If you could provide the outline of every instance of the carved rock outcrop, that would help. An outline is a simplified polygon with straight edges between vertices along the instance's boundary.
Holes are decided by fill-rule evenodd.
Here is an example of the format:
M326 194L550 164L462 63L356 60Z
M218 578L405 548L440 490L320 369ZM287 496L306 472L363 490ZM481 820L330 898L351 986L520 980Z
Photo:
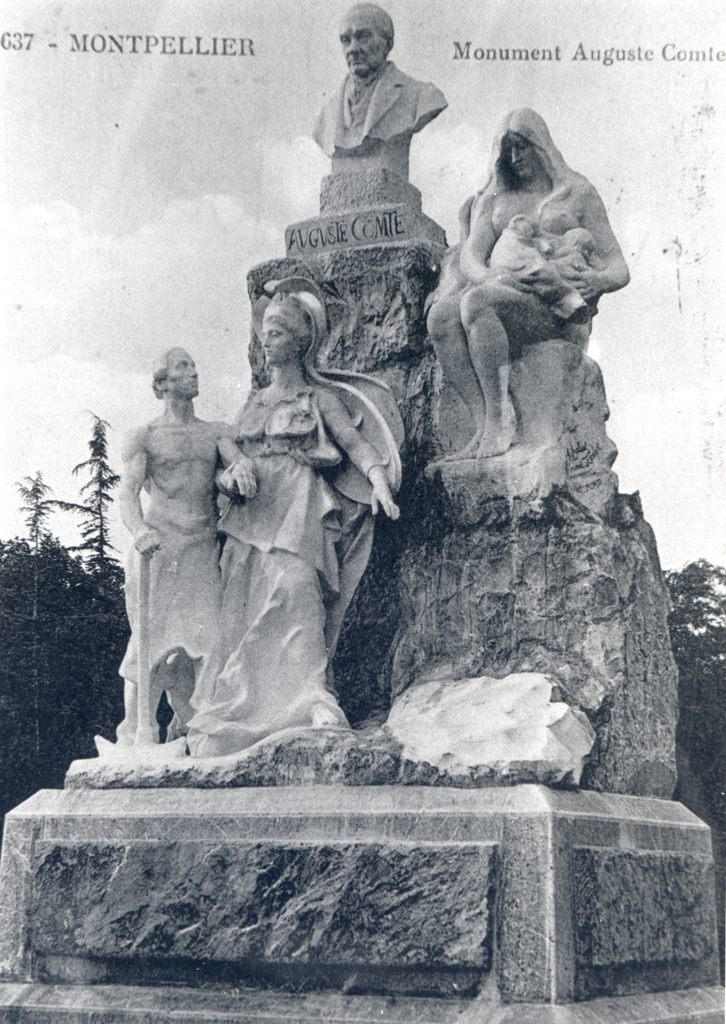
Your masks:
M667 629L668 596L662 577L652 532L644 521L637 496L617 496L607 522L560 489L543 500L525 501L491 497L483 480L481 500L469 502L465 521L443 487L420 527L418 542L402 556L400 575L402 615L392 658L392 685L398 694L414 683L485 675L502 677L510 673L541 671L558 684L555 698L586 714L597 734L596 743L582 780L584 786L610 791L670 797L675 780L674 739L677 714L676 693L677 676Z

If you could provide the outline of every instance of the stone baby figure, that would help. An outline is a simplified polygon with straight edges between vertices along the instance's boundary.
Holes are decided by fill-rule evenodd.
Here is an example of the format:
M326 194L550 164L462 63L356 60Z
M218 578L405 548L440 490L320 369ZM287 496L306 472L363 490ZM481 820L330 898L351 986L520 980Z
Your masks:
M594 252L595 243L592 234L584 228L572 228L561 236L541 234L532 219L520 214L513 217L496 242L490 256L489 267L498 280L522 291L533 292L551 307L553 313L562 319L574 323L588 323L590 315L589 306L579 293L560 272L580 271L586 267L596 268L603 265Z
M137 684L139 676L139 601L138 584L142 559L150 559L148 618L151 734L158 736L155 715L161 693L166 691L175 714L167 739L184 732L191 713L189 703L197 678L215 643L221 606L215 472L242 457L225 423L200 421L194 414L193 400L198 394L198 379L194 361L183 348L173 348L161 355L153 371L153 391L164 404L162 415L130 433L124 443L120 505L123 522L135 538L126 569L126 605L132 633L120 671L124 681L125 717L116 730L119 743L132 745L137 729ZM145 513L142 508L140 496L143 488L151 499Z
M360 3L350 8L340 24L340 39L349 72L342 85L319 115L313 135L314 139L332 160L332 172L348 172L374 168L387 168L408 181L410 139L447 106L444 95L431 84L418 81L404 74L387 58L394 42L393 22L387 12L373 3Z

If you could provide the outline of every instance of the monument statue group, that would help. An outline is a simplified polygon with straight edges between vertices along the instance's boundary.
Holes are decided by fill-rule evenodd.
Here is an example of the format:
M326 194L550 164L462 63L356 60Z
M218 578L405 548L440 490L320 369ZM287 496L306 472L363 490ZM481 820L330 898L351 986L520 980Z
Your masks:
M596 187L566 163L540 114L528 108L508 112L495 132L486 184L460 210L461 240L450 248L408 179L411 138L447 107L439 89L405 75L389 59L395 28L386 11L365 2L344 14L339 35L349 74L318 117L313 136L331 160L318 217L286 229L286 255L250 269L252 390L232 426L196 418L197 367L182 345L160 354L151 383L164 411L124 441L121 512L134 541L125 578L131 637L123 664L125 712L114 743L97 737L98 759L73 762L62 793L40 793L8 816L0 881L0 1021L40 1020L41 1005L85 1021L144 1020L274 1020L539 1022L720 1021L710 832L672 797L675 781L676 672L667 632L668 601L653 537L636 497L619 494L602 375L586 350L600 299L628 284L629 271ZM156 712L164 691L174 714L161 744Z

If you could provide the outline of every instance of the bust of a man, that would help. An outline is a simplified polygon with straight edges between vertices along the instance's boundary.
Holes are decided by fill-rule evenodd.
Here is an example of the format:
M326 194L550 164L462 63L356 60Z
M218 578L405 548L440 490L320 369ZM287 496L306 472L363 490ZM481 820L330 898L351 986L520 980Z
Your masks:
M418 81L404 74L387 58L394 41L393 23L386 11L372 3L360 3L349 9L341 24L340 39L349 72L340 88L319 115L314 132L315 140L332 160L333 173L384 167L398 174L407 182L410 140L413 134L419 131L448 105L443 95L433 84Z

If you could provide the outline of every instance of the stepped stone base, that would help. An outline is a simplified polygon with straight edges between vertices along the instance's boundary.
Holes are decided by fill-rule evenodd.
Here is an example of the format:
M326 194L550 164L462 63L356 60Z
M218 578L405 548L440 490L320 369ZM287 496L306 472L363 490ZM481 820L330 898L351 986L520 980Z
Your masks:
M5 1024L178 1024L181 1020L190 1024L693 1024L723 1024L723 990L712 988L592 1000L587 1003L553 1006L518 1004L505 1007L485 997L469 1000L425 1000L416 998L354 997L330 993L299 996L247 990L212 992L195 989L130 986L60 986L37 984L0 984L0 1023Z
M534 784L502 789L475 790L323 786L225 790L44 790L8 815L0 872L0 981L21 984L5 988L3 1020L119 1021L133 1018L122 999L139 1000L137 985L167 986L133 1020L172 1020L180 989L194 988L191 1020L366 1020L531 1022L717 1020L705 994L662 994L677 989L705 990L718 982L710 834L708 828L679 804L647 798L549 790ZM605 997L632 997L638 1014L606 1017L583 1014ZM90 1010L108 992L110 1009Z

